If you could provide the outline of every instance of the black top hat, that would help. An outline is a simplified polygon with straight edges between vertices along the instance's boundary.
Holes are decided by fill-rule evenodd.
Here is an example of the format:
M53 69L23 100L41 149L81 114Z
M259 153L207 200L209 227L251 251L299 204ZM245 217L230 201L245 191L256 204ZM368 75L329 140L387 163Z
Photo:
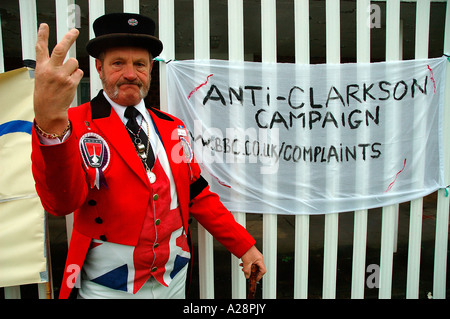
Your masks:
M161 52L163 48L162 42L154 36L155 26L155 22L151 19L142 15L129 13L113 13L101 16L94 21L93 27L96 37L92 39L87 43L86 48L87 52L93 57L98 58L101 52L108 48L130 46L146 48L154 57L158 56Z

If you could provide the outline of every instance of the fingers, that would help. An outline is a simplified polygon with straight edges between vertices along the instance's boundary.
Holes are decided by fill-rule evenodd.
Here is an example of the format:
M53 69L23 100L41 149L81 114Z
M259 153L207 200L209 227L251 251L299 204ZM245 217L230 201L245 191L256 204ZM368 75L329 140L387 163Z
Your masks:
M46 23L42 23L39 28L37 36L37 40L35 50L36 48L36 62L37 64L49 58L48 44L49 32L49 27Z
M256 281L260 281L266 272L266 270L264 262L260 261L255 261L254 264L256 264L258 267L258 272L257 276ZM242 270L246 279L249 279L251 274L251 268L252 264L244 265L244 263L240 263L240 266L243 267Z
M251 270L251 264L250 267L250 272L247 270L249 269L248 265L244 265L244 263L240 263L239 266L243 268L241 269L244 274L244 277L247 279L249 279Z
M73 80L77 85L77 87L79 83L83 77L84 73L81 69L77 69L72 75Z
M266 270L264 262L260 261L255 262L255 263L258 267L258 274L256 280L256 281L260 281L265 273L266 273Z
M71 75L76 71L78 70L79 65L78 60L74 58L71 58L67 60L62 67L63 70L65 74L70 75Z
M49 27L46 23L42 23L39 28L37 37L36 48L36 64L42 64L50 60L50 66L57 67L62 67L62 73L73 77L73 80L78 83L79 82L78 78L84 74L79 68L78 61L74 58L68 59L65 64L64 61L69 50L79 35L79 31L76 29L71 29L55 47L50 58L48 47L49 33Z
M65 59L68 52L70 48L76 40L80 32L76 29L71 29L55 47L52 53L50 58L49 55L48 44L49 34L49 27L46 23L42 23L39 28L37 36L36 49L36 63L39 64L44 62L49 59L51 64L56 67L59 66L63 66L65 73L71 75L78 70L78 61L75 59L70 59L63 65Z
M250 263L245 263L240 265L242 265L242 270L244 273L245 278L248 279L250 278L251 272L251 268L252 264Z
M61 41L57 44L53 50L50 58L51 64L55 66L59 66L62 65L69 50L76 40L80 32L76 29L72 29L67 33L65 35Z
M79 69L78 61L74 58L69 58L65 63L64 61L70 48L77 38L79 33L76 29L69 31L55 47L50 57L48 49L49 29L48 24L42 24L39 28L36 46L36 62L35 79L34 102L35 118L41 127L48 132L60 132L62 125L67 125L67 112L73 100L76 93L76 89L83 76L83 71Z

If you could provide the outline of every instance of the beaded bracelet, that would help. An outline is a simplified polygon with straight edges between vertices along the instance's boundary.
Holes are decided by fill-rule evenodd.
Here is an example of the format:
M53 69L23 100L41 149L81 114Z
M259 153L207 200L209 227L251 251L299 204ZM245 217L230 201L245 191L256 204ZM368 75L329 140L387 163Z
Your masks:
M71 129L71 123L69 120L67 126L61 134L52 133L48 133L41 129L37 123L35 123L36 130L37 130L39 134L43 136L45 138L54 139L58 138L59 139L63 138L66 133Z

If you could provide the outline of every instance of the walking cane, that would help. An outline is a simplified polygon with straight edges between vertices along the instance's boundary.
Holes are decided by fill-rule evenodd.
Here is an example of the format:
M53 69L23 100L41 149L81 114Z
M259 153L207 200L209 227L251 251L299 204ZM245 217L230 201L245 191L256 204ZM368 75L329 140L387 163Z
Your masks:
M247 299L255 299L255 295L257 284L256 278L257 278L258 271L259 269L257 265L253 264L251 268L251 274L249 279L249 283Z

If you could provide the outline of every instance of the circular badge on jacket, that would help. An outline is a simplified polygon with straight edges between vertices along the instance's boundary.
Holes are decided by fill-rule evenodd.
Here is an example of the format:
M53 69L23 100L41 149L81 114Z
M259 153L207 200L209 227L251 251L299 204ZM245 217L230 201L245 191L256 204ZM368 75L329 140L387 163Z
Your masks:
M180 140L183 150L184 155L186 159L187 163L189 163L192 161L193 157L193 152L191 147L188 141L182 136L180 136Z
M87 168L91 167L93 168L100 169L104 172L108 166L110 161L110 152L109 147L105 140L99 135L95 133L90 132L83 135L80 139L79 145L81 154L84 162Z

